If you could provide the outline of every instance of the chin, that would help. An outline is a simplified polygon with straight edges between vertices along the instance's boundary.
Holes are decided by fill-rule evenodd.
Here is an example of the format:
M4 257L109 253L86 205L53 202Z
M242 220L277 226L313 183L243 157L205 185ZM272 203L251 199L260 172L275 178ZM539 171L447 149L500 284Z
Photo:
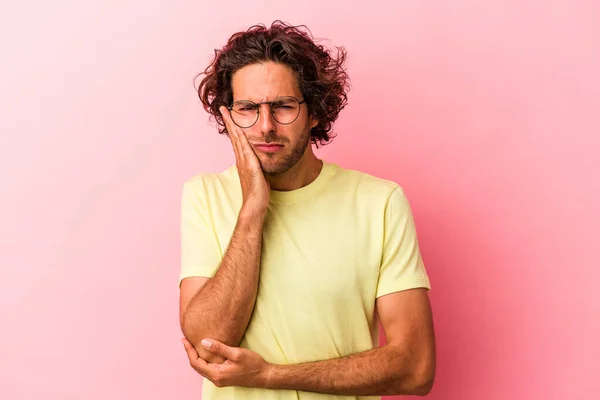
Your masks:
M273 159L271 158L267 160L260 160L261 168L264 174L271 176L279 175L288 171L294 164L289 163L287 159Z
M291 167L291 166L275 164L270 164L266 166L262 166L262 170L265 175L273 176L281 174L288 171Z

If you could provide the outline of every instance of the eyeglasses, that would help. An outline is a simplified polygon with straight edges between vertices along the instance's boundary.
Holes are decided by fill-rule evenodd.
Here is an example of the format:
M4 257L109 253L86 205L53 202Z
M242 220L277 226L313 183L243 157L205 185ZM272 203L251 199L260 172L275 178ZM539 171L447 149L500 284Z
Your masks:
M231 113L231 118L236 125L242 128L248 128L252 126L258 121L261 104L268 104L270 107L270 112L277 123L287 125L293 123L298 117L300 113L300 104L305 103L305 99L301 101L292 96L284 96L274 99L273 101L256 103L248 100L240 100L233 103L228 109Z

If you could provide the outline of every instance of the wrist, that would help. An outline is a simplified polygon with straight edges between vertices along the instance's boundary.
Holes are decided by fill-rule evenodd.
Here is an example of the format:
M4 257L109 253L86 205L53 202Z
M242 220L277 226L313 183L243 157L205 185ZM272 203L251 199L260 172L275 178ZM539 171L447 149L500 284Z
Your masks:
M245 203L240 210L239 214L238 219L244 222L258 222L262 223L263 222L267 212L267 206L255 206L249 203Z
M267 389L277 389L276 380L278 365L268 363L265 368L263 372L262 383L261 387Z

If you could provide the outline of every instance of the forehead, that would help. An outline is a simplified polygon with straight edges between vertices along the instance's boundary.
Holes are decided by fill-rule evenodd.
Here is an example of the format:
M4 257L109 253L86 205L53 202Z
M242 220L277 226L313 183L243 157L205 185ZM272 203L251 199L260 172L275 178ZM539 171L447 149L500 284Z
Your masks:
M300 98L301 94L298 85L297 80L291 68L287 65L270 62L252 64L244 67L240 69L233 74L232 80L233 100L251 100L256 102L269 101L281 96L292 96Z

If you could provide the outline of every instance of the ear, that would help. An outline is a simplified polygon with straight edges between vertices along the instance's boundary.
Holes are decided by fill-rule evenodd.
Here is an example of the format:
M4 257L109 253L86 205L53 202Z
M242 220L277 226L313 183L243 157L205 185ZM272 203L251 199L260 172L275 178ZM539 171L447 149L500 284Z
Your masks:
M319 121L313 116L312 117L311 115L310 120L311 129L316 127L318 125Z

